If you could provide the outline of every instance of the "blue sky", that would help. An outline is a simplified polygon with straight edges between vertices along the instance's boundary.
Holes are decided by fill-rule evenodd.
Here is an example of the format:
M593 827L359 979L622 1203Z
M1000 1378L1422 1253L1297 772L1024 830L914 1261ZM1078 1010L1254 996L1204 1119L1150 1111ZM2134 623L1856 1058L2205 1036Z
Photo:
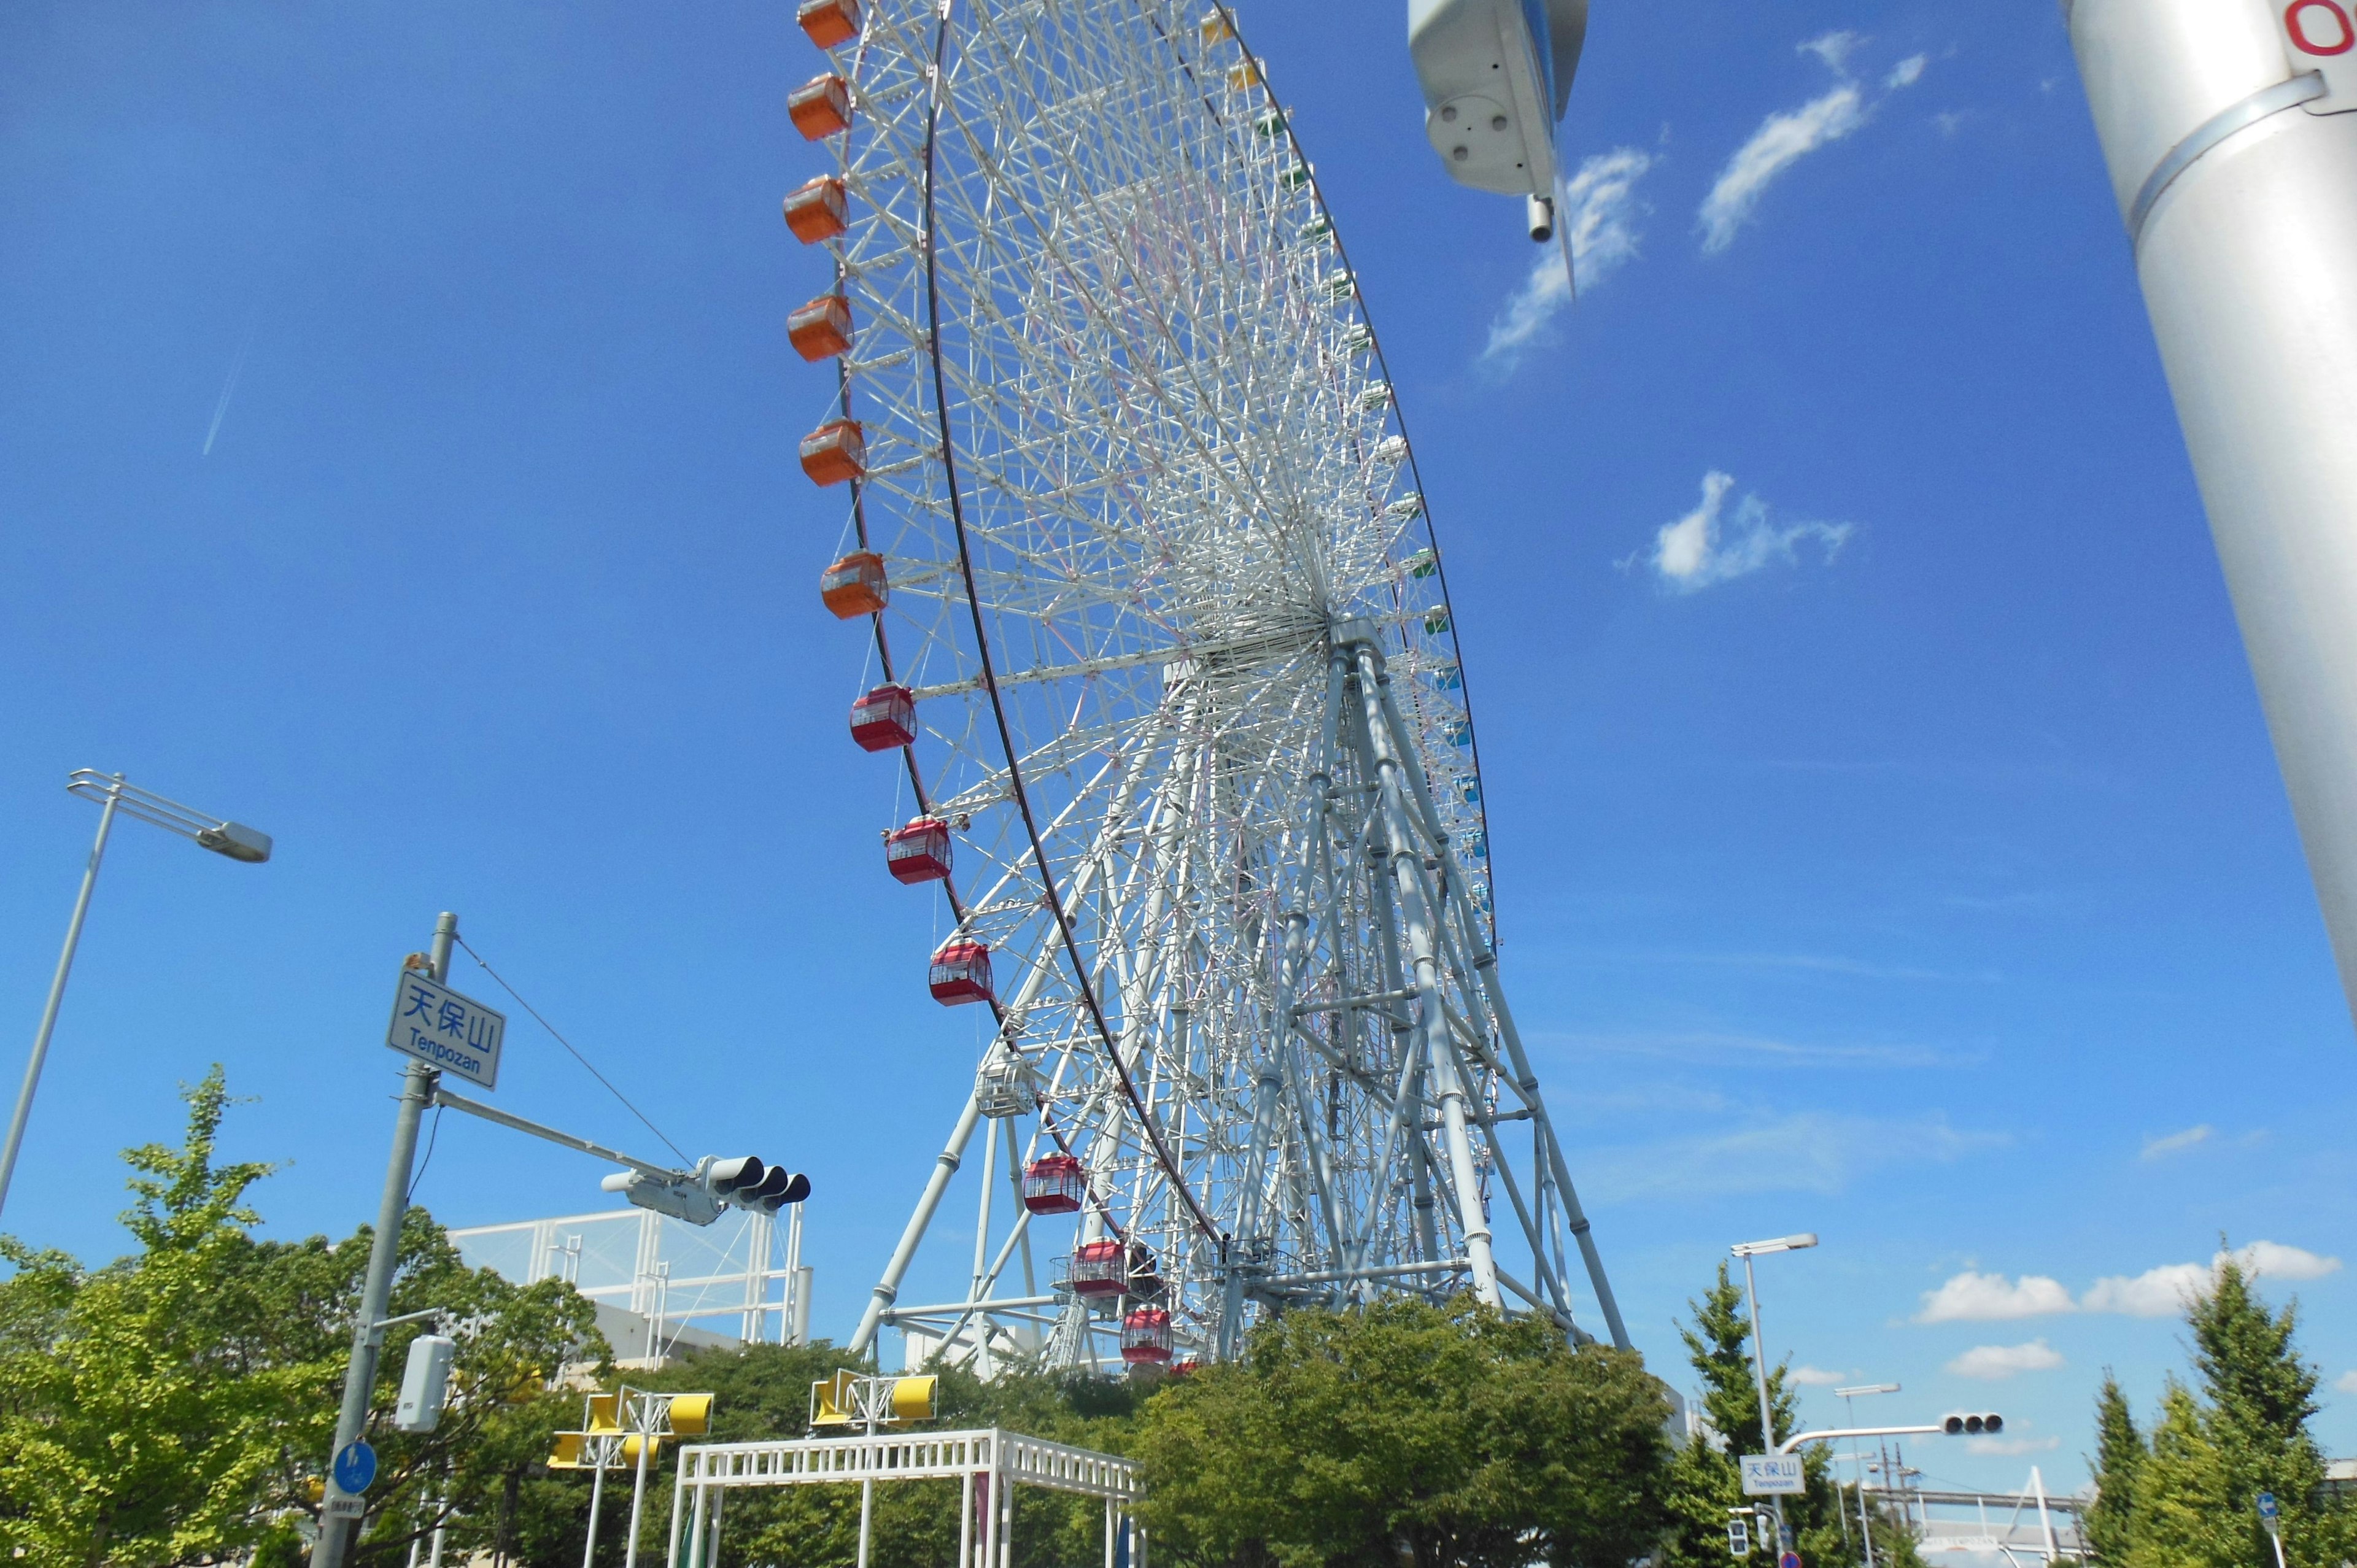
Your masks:
M2147 1405L2183 1351L2164 1270L2254 1243L2330 1380L2357 1372L2347 1209L2357 1056L2059 20L2048 1L1598 5L1564 138L1593 220L1579 304L1547 297L1512 204L1448 186L1426 145L1397 12L1261 0L1240 14L1317 165L1394 370L1445 549L1480 720L1506 973L1634 1331L1663 1367L1682 1306L1730 1240L1814 1229L1824 1247L1763 1264L1770 1347L1815 1369L1908 1385L1892 1413L2002 1409L2020 1452L1910 1451L1936 1477L2013 1487L2032 1462L2077 1485L2093 1384L2109 1364ZM816 63L784 5L354 5L302 16L213 3L39 4L0 15L0 1021L28 1041L95 813L60 788L69 768L94 765L276 833L280 857L253 870L127 823L110 859L7 1219L27 1239L102 1256L120 1245L118 1148L175 1130L174 1087L220 1059L241 1093L233 1151L293 1163L261 1196L277 1231L346 1230L374 1208L396 1061L375 1043L393 966L450 907L481 951L691 1149L775 1151L811 1170L819 1327L845 1333L964 1091L975 1023L923 997L931 908L876 864L892 786L841 734L862 650L814 601L838 516L793 470L826 386L785 348L781 317L821 277L777 223L776 198L818 166L781 109ZM454 1224L598 1208L596 1165L455 1122L443 1130L419 1197ZM556 1046L518 1023L500 1102L637 1150L651 1142ZM2334 1453L2357 1453L2357 1380L2319 1423Z

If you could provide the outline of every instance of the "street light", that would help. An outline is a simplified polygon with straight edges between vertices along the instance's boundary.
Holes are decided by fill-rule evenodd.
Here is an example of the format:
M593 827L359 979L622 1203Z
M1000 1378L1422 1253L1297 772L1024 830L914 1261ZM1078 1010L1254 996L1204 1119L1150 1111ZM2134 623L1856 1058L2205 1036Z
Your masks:
M64 946L51 985L0 1157L0 1208L4 1208L17 1156L113 822L119 811L173 832L228 858L248 864L266 863L272 853L271 836L242 824L203 813L127 783L123 774L104 775L85 768L70 774L69 792L102 803L102 818L71 916Z
M1816 1232L1804 1232L1775 1239L1733 1244L1731 1253L1745 1262L1748 1304L1751 1321L1757 1388L1762 1423L1762 1448L1767 1454L1777 1452L1764 1359L1764 1348L1753 1264L1756 1256L1815 1248L1820 1241ZM1771 1498L1778 1529L1778 1552L1783 1550L1786 1529L1781 1495Z
M1861 1532L1865 1544L1865 1568L1875 1568L1875 1559L1864 1484L1864 1453L1857 1451L1855 1474L1859 1509ZM1901 1391L1901 1385L1895 1382L1840 1387L1834 1390L1835 1396L1844 1400L1846 1418L1855 1426L1854 1398Z

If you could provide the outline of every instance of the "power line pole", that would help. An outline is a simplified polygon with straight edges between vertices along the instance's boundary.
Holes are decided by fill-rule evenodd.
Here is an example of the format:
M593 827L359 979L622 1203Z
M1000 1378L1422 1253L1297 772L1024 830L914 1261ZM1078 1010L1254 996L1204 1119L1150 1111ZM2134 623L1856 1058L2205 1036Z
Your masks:
M345 1517L334 1511L344 1494L333 1477L333 1457L361 1436L365 1428L393 1273L397 1264L401 1232L408 1203L420 1122L438 1083L439 1073L423 1061L412 1061L404 1071L391 1154L358 1315L330 1461L318 1539L312 1555L312 1568L341 1568L361 1523L357 1513ZM428 974L438 984L447 984L451 951L458 928L456 913L439 914L428 959Z

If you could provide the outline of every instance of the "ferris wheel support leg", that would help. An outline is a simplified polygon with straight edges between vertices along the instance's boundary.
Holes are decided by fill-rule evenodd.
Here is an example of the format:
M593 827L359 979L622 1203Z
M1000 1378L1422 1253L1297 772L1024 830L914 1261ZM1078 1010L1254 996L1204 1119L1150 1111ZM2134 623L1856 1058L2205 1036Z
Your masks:
M848 1349L856 1357L870 1350L884 1314L897 1298L899 1288L950 1182L962 1163L963 1151L981 1118L978 1101L971 1092L956 1124L931 1175L919 1204L873 1293Z
M1379 657L1372 644L1362 641L1355 647L1358 675L1382 801L1381 812L1392 874L1398 886L1400 908L1405 918L1418 1003L1417 1024L1441 1105L1444 1138L1461 1230L1477 1299L1495 1309L1503 1307L1491 1247L1491 1237L1473 1155L1463 1075L1443 1016L1437 934L1423 865L1405 799L1406 775L1398 759L1383 711Z
M1496 954L1477 948L1474 963L1493 1015L1497 1020L1515 1074L1533 1107L1534 1124L1540 1134L1552 1173L1555 1190L1567 1226L1580 1251L1594 1293L1615 1347L1625 1350L1632 1347L1592 1232L1592 1227L1578 1198L1550 1120L1537 1100L1536 1080L1497 976Z

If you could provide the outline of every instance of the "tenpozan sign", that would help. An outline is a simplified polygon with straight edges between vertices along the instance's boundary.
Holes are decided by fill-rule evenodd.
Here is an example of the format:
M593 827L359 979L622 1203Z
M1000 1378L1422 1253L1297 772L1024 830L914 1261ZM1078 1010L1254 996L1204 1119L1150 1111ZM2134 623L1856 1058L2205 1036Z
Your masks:
M404 971L400 980L386 1044L487 1090L495 1088L505 1016L415 972Z

